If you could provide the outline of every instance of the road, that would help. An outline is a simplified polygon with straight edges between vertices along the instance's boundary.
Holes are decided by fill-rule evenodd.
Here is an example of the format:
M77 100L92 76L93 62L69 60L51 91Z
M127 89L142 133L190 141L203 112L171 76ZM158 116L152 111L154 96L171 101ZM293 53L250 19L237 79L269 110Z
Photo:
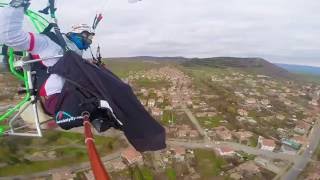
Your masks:
M284 180L292 180L297 179L299 175L306 167L308 163L311 159L313 154L318 146L320 137L320 120L318 120L315 124L311 132L310 131L309 142L309 147L307 147L303 154L295 159L294 164L290 170L281 178Z
M189 109L184 105L182 105L182 109L186 114L190 120L194 125L198 131L206 140L210 140L208 136L207 135L207 134L201 126L196 118L190 110L191 109Z
M219 147L226 146L233 148L235 150L239 151L243 151L247 153L255 155L269 158L274 159L280 159L290 161L294 161L295 158L297 158L297 155L293 155L282 153L278 153L269 151L265 151L260 149L254 148L236 143L230 142L202 142L186 141L186 142L174 140L169 140L168 139L167 144L177 146L181 146L187 148L205 148L214 149Z

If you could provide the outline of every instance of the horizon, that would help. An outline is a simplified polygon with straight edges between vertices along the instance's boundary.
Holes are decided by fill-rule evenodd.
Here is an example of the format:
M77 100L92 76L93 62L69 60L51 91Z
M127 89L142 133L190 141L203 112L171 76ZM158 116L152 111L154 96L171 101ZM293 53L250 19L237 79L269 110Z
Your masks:
M69 1L57 1L59 24L63 32L68 32L73 24L84 23L91 24L96 12L102 12L104 17L96 32L97 36L93 49L100 43L102 55L108 57L128 57L141 55L152 56L171 56L200 57L224 56L247 57L260 57L274 63L296 64L320 67L320 43L315 40L320 38L319 25L316 20L320 18L319 6L320 1L312 0L307 3L296 0L285 0L281 2L274 0L263 0L258 2L253 0L236 1L232 0L227 2L204 0L197 1L193 0L186 0L183 4L179 1L166 0L160 1L143 0L133 4L125 0L116 1L112 0L106 1L93 0L89 2L79 1L75 4ZM30 9L37 10L43 8L47 2L43 1L33 1ZM76 13L70 13L70 7L72 7ZM87 53L86 57L91 55Z
M136 56L127 56L111 57L102 57L105 59L111 58L109 59L116 58L132 58L143 57L160 58L181 58L190 59L197 58L201 59L210 58L227 57L232 58L257 58L265 60L271 63L276 65L277 64L288 65L299 66L312 67L316 68L320 68L320 65L309 65L301 64L285 63L281 63L269 61L270 60L259 57L242 57L226 56L220 56L204 57L192 57L176 56L149 56L140 55Z

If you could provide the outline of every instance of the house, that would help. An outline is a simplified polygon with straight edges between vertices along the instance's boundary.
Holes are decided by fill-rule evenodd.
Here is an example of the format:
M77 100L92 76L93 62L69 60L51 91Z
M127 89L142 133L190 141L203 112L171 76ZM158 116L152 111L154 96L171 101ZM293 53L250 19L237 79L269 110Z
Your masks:
M259 136L258 141L259 145L260 145L262 150L273 151L275 149L276 145L275 141L271 139L266 139L261 136Z
M135 163L142 164L143 162L143 158L141 153L137 151L132 147L130 147L125 150L121 152L121 157L125 163L129 164L130 165Z
M150 111L153 113L151 114L155 116L159 116L163 115L163 111L159 108L154 108Z
M160 98L156 101L159 103L163 103L164 101L164 99L162 98Z
M259 166L256 165L255 162L251 161L248 161L231 170L231 172L236 172L240 175L244 177L245 176L249 176L254 175L260 173L261 170L260 170Z
M301 146L301 144L293 140L289 139L282 139L281 142L283 145L286 145L296 150L299 150Z
M196 130L190 130L189 132L189 136L193 138L198 137L199 137L199 132Z
M86 179L94 179L95 178L92 170L87 171L89 172L85 172L85 175Z
M238 109L238 114L241 116L248 116L248 112L246 110L242 109Z
M318 164L315 164L310 173L308 173L309 175L304 179L309 180L319 180L320 174L320 163L316 163Z
M174 108L171 106L165 106L165 110L172 110Z
M218 154L221 156L232 156L236 153L235 152L232 148L228 147L224 146L226 147L222 147L216 148L217 155Z
M276 118L280 120L284 120L285 118L285 116L280 114L276 115Z
M189 131L186 130L179 130L176 132L176 136L179 137L186 137L187 136L187 132Z
M232 140L232 134L230 130L223 126L219 126L221 127L214 128L215 132L219 138L225 141L230 140Z
M176 146L177 147L172 147L171 150L172 151L175 158L179 161L184 161L186 153L186 149L182 147Z
M114 170L118 171L121 170L125 169L128 167L121 161L114 161L116 162L112 162L111 164Z
M143 93L147 92L148 91L144 88L141 88L140 92Z
M266 106L270 104L270 101L267 99L263 99L262 101L261 99L261 104L265 106Z
M295 125L294 132L295 132L299 134L303 135L308 132L311 126L308 124L302 121L298 121L300 122L297 122L296 127Z
M148 102L148 107L154 107L155 106L155 102L157 102L153 99L149 99Z
M157 97L163 97L163 93L160 91L156 91Z
M213 117L217 115L217 113L215 112L207 112L207 116L209 117Z
M67 179L72 179L76 177L76 175L71 173L70 171L58 171L60 172L53 173L52 176L52 180L56 180Z
M253 133L249 131L247 131L241 130L243 131L236 132L235 131L234 136L239 139L240 142L245 141L249 141L249 140L253 135Z
M196 113L196 117L206 117L207 115L207 113L205 112L198 112L200 113Z
M257 102L255 98L248 98L247 100L246 98L246 103L252 105L257 103Z
M291 138L291 140L299 144L303 145L307 144L308 141L306 137L302 136L295 136Z
M288 154L293 155L297 154L297 150L285 144L282 144L281 148L280 148L282 152Z
M147 104L147 100L143 99L140 100L140 101L142 105L146 106Z

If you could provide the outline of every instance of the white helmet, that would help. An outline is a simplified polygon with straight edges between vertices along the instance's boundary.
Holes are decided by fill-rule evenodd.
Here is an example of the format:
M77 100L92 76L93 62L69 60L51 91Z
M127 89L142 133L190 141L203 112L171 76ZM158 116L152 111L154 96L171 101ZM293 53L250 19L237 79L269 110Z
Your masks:
M78 25L73 25L72 28L71 32L76 33L81 33L85 31L90 32L88 33L94 34L94 32L92 30L91 26L90 26L86 24L76 24Z

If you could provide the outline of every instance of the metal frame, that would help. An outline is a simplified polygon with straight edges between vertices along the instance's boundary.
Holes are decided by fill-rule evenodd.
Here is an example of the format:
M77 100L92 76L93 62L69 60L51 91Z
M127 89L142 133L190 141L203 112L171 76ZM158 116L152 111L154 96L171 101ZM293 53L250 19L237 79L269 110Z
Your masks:
M19 67L23 68L24 72L26 72L27 79L28 81L28 87L27 91L29 92L30 96L29 102L27 102L28 104L20 111L12 117L9 121L9 128L11 128L7 131L3 133L6 135L17 136L38 137L42 137L41 125L40 123L37 104L38 100L35 94L30 92L34 92L34 86L32 80L32 76L35 72L31 72L31 64L39 62L53 59L60 58L63 56L61 55L57 56L56 56L39 59L32 60L26 61L21 60L14 62L14 66L15 68ZM31 104L35 115L35 119L34 120L36 128L36 132L24 133L20 133L15 131L23 128L27 126L25 126L14 128L14 123L19 117Z
M8 109L4 114L0 114L0 122L4 122L3 121L8 119L9 125L0 125L0 136L3 135L30 136L35 137L42 137L42 134L40 126L39 117L37 106L37 100L36 96L32 93L34 89L32 82L32 80L31 63L40 61L45 60L46 58L35 60L28 62L24 62L20 61L14 62L14 55L13 50L14 49L10 48L9 53L9 57L10 57L9 61L10 69L11 73L18 79L24 82L26 91L26 95L21 102L20 102L12 108ZM36 132L30 133L20 133L15 131L21 129L29 126L24 125L20 127L14 128L14 124L23 111L30 106L32 104L35 116ZM37 32L41 32L48 26L49 22L48 20L37 13L28 9L25 14L28 16L31 22L35 28ZM20 66L24 70L23 74L18 73L15 68ZM0 2L0 8L5 7L9 4ZM57 58L59 57L52 57L47 59ZM25 105L24 109L20 108ZM18 112L19 108L21 110ZM9 120L10 116L12 118Z

